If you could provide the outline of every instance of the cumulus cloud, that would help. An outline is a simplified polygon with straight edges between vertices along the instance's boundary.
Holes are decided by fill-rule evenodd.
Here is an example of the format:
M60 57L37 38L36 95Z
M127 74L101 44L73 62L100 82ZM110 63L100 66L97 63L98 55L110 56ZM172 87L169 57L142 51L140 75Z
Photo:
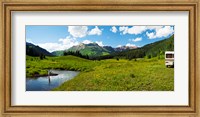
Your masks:
M85 40L81 43L88 44L93 42L89 40Z
M147 26L147 29L152 30L158 30L164 27L162 26Z
M64 50L65 47L61 44L57 43L44 43L42 44L36 44L39 46L45 49L50 52L52 52L58 50Z
M102 30L99 29L98 26L94 26L96 27L94 28L90 31L89 30L88 35L101 35L102 34Z
M147 27L145 26L134 26L128 29L128 31L129 34L134 34L135 35L140 34L146 30L147 30Z
M95 26L95 28L94 28L89 31L87 26L68 26L68 31L72 37L73 36L75 38L82 38L88 35L101 35L102 33L103 28L102 30L97 27L99 26Z
M77 42L76 38L70 37L72 36L67 36L67 37L63 39L64 38L59 39L58 41L63 43L65 45L73 45L74 43L78 43Z
M156 34L154 32L148 33L150 32L146 32L146 36L147 35L149 39L153 39L156 38Z
M128 26L121 26L120 28L119 26L119 31L123 33L121 34L134 34L135 35L140 34L147 30L147 27L145 26L133 26L129 28Z
M115 47L122 47L122 45L118 45Z
M86 26L68 26L68 31L73 37L77 38L81 38L86 36L88 32L88 27Z
M128 43L127 42L126 46L135 47L137 45Z
M146 31L148 30L155 31L153 32L146 32L146 34L149 38L150 39L158 38L162 37L166 37L169 36L169 35L174 33L174 30L172 26L134 26L130 27L126 26L122 26L118 28L120 29L118 30L122 33L120 34L132 34L136 35L141 34Z
M76 45L80 44L79 43L76 39L77 38L73 38L69 36L65 37L67 38L62 38L58 40L60 42L56 43L50 43L36 44L39 46L45 49L50 52L52 52L58 50L64 50Z
M118 31L116 27L114 25L110 30L111 32L116 33Z
M166 37L174 33L174 31L173 27L169 26L165 26L161 28L158 28L154 31L156 32L149 32L151 33L147 32L146 31L146 35L147 35L149 39L153 39L157 38Z
M170 26L165 26L165 27L158 30L156 30L156 35L159 37L165 37L173 33L174 33L174 29Z
M30 43L35 44L32 40L33 39L27 38L26 37L26 42Z
M96 41L96 43L100 46L104 46L103 42L101 41Z
M127 34L128 32L128 27L126 26L120 26L119 29L120 32L122 32L122 34Z
M139 37L134 39L129 39L130 41L137 42L143 40L141 39L143 38Z

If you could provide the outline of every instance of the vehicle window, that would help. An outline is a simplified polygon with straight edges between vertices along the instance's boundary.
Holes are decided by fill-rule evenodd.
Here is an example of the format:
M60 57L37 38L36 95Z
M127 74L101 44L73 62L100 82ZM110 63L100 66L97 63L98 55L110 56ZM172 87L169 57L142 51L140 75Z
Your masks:
M174 58L174 54L166 54L166 58Z

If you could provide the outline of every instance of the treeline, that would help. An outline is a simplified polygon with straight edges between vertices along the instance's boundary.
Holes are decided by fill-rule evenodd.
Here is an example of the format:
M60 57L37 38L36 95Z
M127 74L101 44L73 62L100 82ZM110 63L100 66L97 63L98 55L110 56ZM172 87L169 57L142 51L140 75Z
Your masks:
M123 58L131 60L137 58L143 58L145 55L145 51L143 49L139 48L138 49L130 50L125 51L117 53L114 53L111 55L116 57L114 58Z
M67 53L65 50L64 55L64 56L71 55L86 59L93 60L97 60L110 59L115 57L112 55L96 56L92 56L86 55L81 54L80 51L74 51L76 52L71 51L67 51Z
M125 58L131 60L131 59L140 58L145 58L143 57L149 58L156 57L160 58L164 58L165 51L174 51L174 35L173 35L167 39L163 40L153 43L146 45L140 48L131 50L123 51L118 53L114 53L113 57L114 56L120 58Z
M74 51L76 52L71 51L67 51L67 53L65 50L64 55L64 56L71 55L76 56L82 58L89 59L89 56L87 55L83 55L79 52L81 51Z

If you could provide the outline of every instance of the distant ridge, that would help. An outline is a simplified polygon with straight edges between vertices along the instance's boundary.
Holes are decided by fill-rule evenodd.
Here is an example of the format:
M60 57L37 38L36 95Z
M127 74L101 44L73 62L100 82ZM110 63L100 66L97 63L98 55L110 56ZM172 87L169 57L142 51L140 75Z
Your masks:
M97 56L108 55L112 53L120 51L119 52L126 50L134 49L138 47L134 46L135 47L131 46L123 46L115 48L114 48L110 46L100 46L96 43L92 43L86 44L82 43L76 46L74 46L66 50L55 51L51 53L56 56L63 56L64 54L64 52L68 52L69 51L73 52L80 51L81 54L91 56Z
M93 43L85 44L82 43L76 46L74 46L70 48L67 50L65 51L73 51L71 52L79 51L81 54L91 56L97 56L108 55L110 54L110 50L107 50L107 49L100 46L96 43Z
M174 49L174 35L173 35L168 38L152 43L146 45L142 47L132 46L123 46L115 48L114 48L110 46L100 46L96 43L92 43L86 44L82 43L76 46L74 46L66 50L65 50L56 51L52 52L52 55L57 56L63 56L64 54L64 52L70 52L68 51L74 52L79 51L82 55L95 56L100 56L109 55L123 57L129 57L131 56L135 58L143 57L145 56L154 57L158 55L164 55L164 52L167 51L173 51Z
M28 42L26 42L26 55L33 56L40 56L42 54L46 56L53 56L53 54L52 54L46 50L38 46Z
M145 56L149 57L149 58L158 56L163 55L164 55L165 51L174 51L174 35L170 36L169 38L159 41L149 44L146 45L140 48L135 49L131 50L124 51L117 53L114 54L114 56L122 57L131 58L143 58Z

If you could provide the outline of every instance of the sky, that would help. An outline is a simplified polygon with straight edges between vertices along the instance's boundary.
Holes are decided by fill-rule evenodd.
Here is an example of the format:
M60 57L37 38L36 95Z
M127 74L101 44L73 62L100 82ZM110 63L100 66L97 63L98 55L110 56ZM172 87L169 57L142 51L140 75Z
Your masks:
M134 46L141 47L147 44L151 43L168 38L169 37L174 34L174 26L69 26L63 25L57 26L31 25L27 25L26 28L26 42L32 43L41 47L45 49L50 52L56 51L59 50L65 50L71 47L79 44L82 43L86 44L95 42L96 43L101 46L111 46L115 48L115 47L126 46Z

